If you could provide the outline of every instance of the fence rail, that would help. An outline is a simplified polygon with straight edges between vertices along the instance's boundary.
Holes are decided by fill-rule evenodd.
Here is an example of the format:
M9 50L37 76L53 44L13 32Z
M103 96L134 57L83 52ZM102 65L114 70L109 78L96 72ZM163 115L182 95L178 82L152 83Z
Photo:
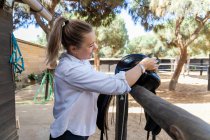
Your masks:
M171 138L175 140L209 140L210 138L210 125L204 121L199 118L180 108L160 98L144 88L140 86L136 86L132 88L131 95L145 110L160 127L164 129Z
M208 64L201 65L200 63L190 63L192 64L188 65L189 71L207 71L209 66ZM160 63L159 70L171 71L175 71L174 70L176 66L174 63ZM185 65L184 64L183 69L185 68L186 69L185 67L187 66Z
M184 65L184 68L187 67L189 68L189 71L201 71L201 74L203 71L207 71L209 66L209 60L207 58L197 59L193 58L195 59L190 59L190 62L188 66ZM114 72L117 64L120 60L121 59L101 59L100 62L100 71L107 72ZM175 63L175 59L160 59L160 63L159 70L164 71L174 71L175 66L176 67ZM93 60L90 60L91 64L95 63L93 61Z

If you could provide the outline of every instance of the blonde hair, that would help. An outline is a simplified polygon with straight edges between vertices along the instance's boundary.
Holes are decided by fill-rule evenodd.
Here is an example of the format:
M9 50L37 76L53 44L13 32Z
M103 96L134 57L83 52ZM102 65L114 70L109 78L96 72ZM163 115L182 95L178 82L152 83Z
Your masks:
M68 20L63 17L60 17L56 19L50 34L47 45L47 64L51 65L55 65L56 62L59 56L58 57L60 48L61 49L62 45L67 51L70 46L74 46L80 48L80 47L84 40L84 34L89 33L93 31L93 29L91 25L83 21L79 20Z

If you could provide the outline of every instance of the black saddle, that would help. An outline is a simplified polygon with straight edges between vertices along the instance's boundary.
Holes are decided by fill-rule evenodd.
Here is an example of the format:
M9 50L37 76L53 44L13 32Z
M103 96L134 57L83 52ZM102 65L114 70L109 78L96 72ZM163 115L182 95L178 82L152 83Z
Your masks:
M107 127L107 115L110 102L113 96L111 95L106 95L100 94L98 100L97 104L98 106L97 125L98 127L101 131L101 140L103 140L103 134L108 134L106 133ZM135 84L142 86L149 90L155 94L156 94L155 90L159 87L160 83L160 78L155 71L146 71L145 73L141 75L141 76ZM141 54L131 54L122 58L118 63L115 70L115 73L119 73L121 71L126 71L134 67L135 66L142 60L148 56ZM158 135L161 130L160 126L156 124L150 116L145 112L146 122L145 130L148 131L147 140L149 137L149 133L152 132L153 138L153 140L154 140L156 135Z

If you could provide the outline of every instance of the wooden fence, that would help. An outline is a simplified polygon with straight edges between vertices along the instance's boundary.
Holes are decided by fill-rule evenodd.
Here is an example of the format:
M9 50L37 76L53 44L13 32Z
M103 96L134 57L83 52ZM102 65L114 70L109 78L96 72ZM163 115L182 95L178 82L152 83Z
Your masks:
M161 128L165 130L172 139L177 140L209 140L210 138L210 125L199 118L180 108L160 98L144 88L140 86L136 86L132 88L131 95L144 109Z
M207 58L191 58L190 60L189 67L189 71L200 71L202 75L203 70L204 71L207 71L208 69L209 63L209 59ZM111 58L109 59L105 58L101 58L100 63L100 71L105 72L114 72L117 64L120 60L120 58ZM162 58L164 59L160 59L160 63L159 70L162 71L174 71L175 66L176 66L174 62L175 62L175 59L172 58L168 59ZM93 59L90 60L91 64L95 63L93 61Z

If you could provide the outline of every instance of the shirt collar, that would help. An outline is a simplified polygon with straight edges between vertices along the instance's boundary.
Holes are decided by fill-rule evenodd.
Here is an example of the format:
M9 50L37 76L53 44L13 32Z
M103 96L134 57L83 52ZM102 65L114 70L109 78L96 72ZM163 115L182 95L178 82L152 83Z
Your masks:
M65 52L61 54L61 58L65 58L65 57L70 59L75 62L83 63L87 63L85 62L89 60L81 60L77 58L72 55L67 53L68 52Z

